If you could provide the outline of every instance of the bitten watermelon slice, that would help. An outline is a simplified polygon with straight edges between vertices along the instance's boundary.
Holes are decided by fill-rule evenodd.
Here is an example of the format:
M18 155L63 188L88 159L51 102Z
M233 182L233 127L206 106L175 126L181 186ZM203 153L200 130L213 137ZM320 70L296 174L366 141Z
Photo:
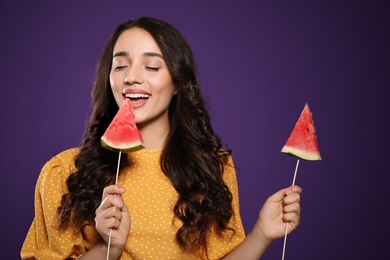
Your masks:
M134 116L132 110L132 105L130 99L125 99L124 104L120 108L110 124L101 138L101 145L105 148L112 151L119 152L130 152L142 149L144 146L143 139L141 133L137 127L135 123Z
M281 152L293 155L299 158L312 161L321 160L321 158L315 130L314 122L312 118L312 114L309 107L307 103L306 103L304 108L299 117L291 133L281 151Z

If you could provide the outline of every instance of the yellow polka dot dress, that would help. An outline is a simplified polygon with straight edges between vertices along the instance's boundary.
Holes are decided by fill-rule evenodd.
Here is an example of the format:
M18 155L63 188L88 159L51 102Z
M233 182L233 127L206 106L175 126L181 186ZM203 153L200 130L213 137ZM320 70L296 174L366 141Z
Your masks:
M200 251L190 253L181 249L175 240L175 234L182 223L174 217L173 208L179 196L170 181L161 170L159 161L161 154L161 149L151 150L144 149L127 154L131 166L122 170L117 184L126 189L123 198L130 212L131 220L131 229L125 249L120 258L124 260L135 259L205 259L205 253ZM77 148L67 150L54 157L43 167L36 184L35 201L35 217L23 245L21 252L22 259L58 259L75 258L89 250L98 240L100 236L96 231L93 225L85 225L81 231L70 225L66 230L58 231L57 209L63 194L67 192L66 181L69 174L76 171L74 160L78 152ZM207 253L208 259L220 259L236 247L244 238L245 234L239 212L239 206L236 174L233 167L226 166L224 176L225 181L233 195L233 206L234 214L228 225L235 229L235 234L217 235L214 231L208 239ZM233 165L231 158L228 164Z

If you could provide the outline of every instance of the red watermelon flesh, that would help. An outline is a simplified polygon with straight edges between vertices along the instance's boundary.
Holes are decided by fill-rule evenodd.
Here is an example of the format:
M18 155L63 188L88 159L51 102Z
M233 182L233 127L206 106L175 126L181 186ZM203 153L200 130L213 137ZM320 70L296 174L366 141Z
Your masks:
M143 139L141 133L137 127L134 118L131 101L129 99L125 99L124 104L120 108L110 124L101 138L101 145L105 148L112 151L119 152L119 151L126 152L130 152L142 149L144 146Z
M281 151L281 152L293 155L299 158L312 161L321 160L321 158L318 144L316 134L314 123L310 109L307 103L306 103L304 108L293 129L291 133Z

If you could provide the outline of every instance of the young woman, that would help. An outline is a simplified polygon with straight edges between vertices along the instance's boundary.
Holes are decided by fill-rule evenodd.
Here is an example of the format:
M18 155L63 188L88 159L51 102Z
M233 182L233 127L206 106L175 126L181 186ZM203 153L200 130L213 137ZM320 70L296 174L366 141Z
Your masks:
M246 237L240 217L236 176L230 150L222 145L219 137L213 131L198 81L194 59L190 48L181 34L172 25L157 19L144 17L119 24L107 43L100 59L95 77L93 93L93 110L82 146L64 151L45 164L37 181L35 200L35 217L21 250L22 259L106 259L110 235L109 259L259 259L273 240L283 237L287 222L289 233L299 225L301 188L297 186L285 188L270 196L261 209L255 227ZM122 155L119 182L114 186L118 155L101 147L100 139L126 97L131 100L137 125L143 136L145 149Z

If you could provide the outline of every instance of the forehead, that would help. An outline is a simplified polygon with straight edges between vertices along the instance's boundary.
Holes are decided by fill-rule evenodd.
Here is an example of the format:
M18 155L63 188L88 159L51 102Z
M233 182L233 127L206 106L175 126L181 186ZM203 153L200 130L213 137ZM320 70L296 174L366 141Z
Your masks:
M145 30L137 27L134 27L123 32L118 38L114 47L113 53L124 51L131 53L136 53L153 52L161 54L161 52L157 44L151 34Z

